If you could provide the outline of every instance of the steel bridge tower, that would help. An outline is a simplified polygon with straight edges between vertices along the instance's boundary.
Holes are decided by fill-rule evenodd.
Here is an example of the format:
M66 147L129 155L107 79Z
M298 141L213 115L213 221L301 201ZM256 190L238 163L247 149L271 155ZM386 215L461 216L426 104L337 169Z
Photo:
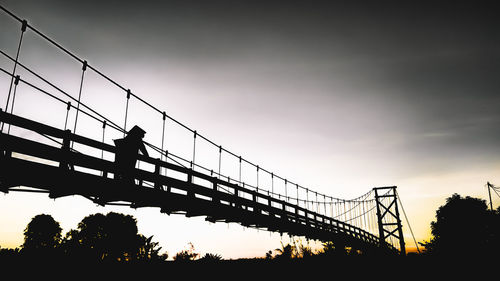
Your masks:
M392 238L399 240L400 250L400 255L405 255L406 253L401 221L397 203L398 199L395 185L390 187L382 187L374 188L377 211L377 216L379 231L380 247L386 247L387 241L385 240Z

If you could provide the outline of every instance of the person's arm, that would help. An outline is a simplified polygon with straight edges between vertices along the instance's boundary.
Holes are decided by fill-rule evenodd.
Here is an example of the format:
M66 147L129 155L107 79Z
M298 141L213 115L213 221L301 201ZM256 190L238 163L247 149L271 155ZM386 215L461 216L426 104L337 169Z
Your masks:
M150 156L149 155L145 146L143 142L141 142L140 145L139 149L142 154L146 156Z

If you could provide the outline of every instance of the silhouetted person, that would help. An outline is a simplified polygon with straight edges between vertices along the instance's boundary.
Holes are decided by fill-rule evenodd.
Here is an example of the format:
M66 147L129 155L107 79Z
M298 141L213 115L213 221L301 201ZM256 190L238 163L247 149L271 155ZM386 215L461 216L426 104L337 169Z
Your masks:
M127 184L135 184L133 175L138 156L139 150L143 155L148 156L148 153L146 149L142 140L146 132L138 126L134 126L127 134L127 136L121 139L114 140L116 148L115 160L116 168L115 178L120 180Z

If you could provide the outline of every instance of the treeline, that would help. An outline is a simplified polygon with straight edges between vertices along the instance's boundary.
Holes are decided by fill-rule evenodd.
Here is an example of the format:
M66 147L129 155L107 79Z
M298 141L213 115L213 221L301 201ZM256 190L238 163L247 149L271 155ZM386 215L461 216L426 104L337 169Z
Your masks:
M51 215L41 214L33 217L24 230L24 242L19 248L11 249L0 248L0 259L7 260L17 259L56 260L66 260L82 262L162 262L167 260L169 256L167 252L162 252L158 242L153 241L153 236L147 237L139 233L136 220L133 216L112 212L105 215L100 213L87 216L79 222L76 229L72 229L63 236L60 224ZM347 249L337 250L333 243L324 243L322 249L314 251L310 246L304 245L301 241L297 241L292 244L282 244L280 248L268 251L263 258L258 258L254 260L271 261L288 261L300 259L328 258L359 255L358 251ZM224 260L220 254L207 253L203 256L197 253L193 244L189 243L188 248L179 252L172 256L173 261L183 263L192 261L215 262Z
M139 233L136 220L133 216L112 212L105 215L100 213L87 216L79 222L76 229L72 229L63 236L60 224L51 215L41 214L33 217L24 230L24 243L18 248L12 249L0 248L0 259L14 259L18 258L43 260L50 259L65 259L89 262L159 262L166 261L169 256L167 252L162 252L158 242L153 241L153 236L147 237ZM306 259L314 257L330 257L342 255L358 255L357 251L337 251L332 243L325 243L323 249L316 251L299 241L292 244L282 244L280 248L268 251L262 260L270 260L285 261L295 259ZM202 256L197 253L193 244L189 243L188 248L177 253L172 257L173 261L180 262L198 261L213 262L224 260L220 254L207 253Z
M90 215L82 219L77 228L68 231L63 238L61 226L51 215L41 214L33 217L24 230L24 242L19 249L0 249L0 257L31 259L66 259L84 261L162 261L169 257L166 253L160 253L161 248L158 242L153 242L152 237L146 237L138 232L136 219L131 216L118 213L112 212L105 215L99 213Z
M169 256L167 252L162 252L158 242L153 241L153 236L147 237L138 233L137 222L133 216L112 212L105 215L100 213L87 216L79 222L76 229L72 229L63 236L60 224L51 215L41 214L33 217L24 230L24 241L20 248L10 249L0 247L0 261L20 259L28 261L33 260L41 261L46 260L62 260L74 262L105 262L162 262L167 260ZM177 253L172 257L175 262L186 262L196 260L211 262L223 260L221 255L208 253L202 256L197 253L193 244L189 243L188 248Z
M136 219L129 215L112 212L105 215L98 213L83 218L76 228L69 231L62 237L60 224L49 215L42 214L34 217L26 227L24 233L24 242L19 249L0 249L0 260L29 259L44 260L53 259L88 262L136 262L159 263L166 261L169 257L167 252L162 252L158 242L153 241L153 236L147 237L138 232ZM419 243L424 247L421 257L442 257L476 259L483 258L492 253L498 253L500 249L500 207L496 210L489 210L485 201L480 199L453 194L436 212L436 220L431 223L432 240ZM309 246L298 241L291 244L282 244L280 248L268 251L263 258L256 258L251 260L262 262L286 262L309 261L317 262L352 259L351 257L368 257L372 260L381 258L381 252L364 252L354 249L338 247L332 242L324 243L322 249L314 250ZM223 260L221 255L209 253L201 256L190 242L189 247L177 253L172 257L175 262L186 263L192 261L219 262Z

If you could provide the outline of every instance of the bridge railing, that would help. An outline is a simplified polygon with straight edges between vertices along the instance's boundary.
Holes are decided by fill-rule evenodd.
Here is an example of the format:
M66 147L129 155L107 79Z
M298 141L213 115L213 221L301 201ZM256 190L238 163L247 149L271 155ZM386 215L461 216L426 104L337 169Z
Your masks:
M256 215L274 219L278 221L333 235L344 235L372 245L379 245L378 237L360 228L299 206L272 196L267 195L234 183L184 167L142 155L138 155L138 160L155 168L150 171L143 169L135 169L133 177L138 181L138 187L158 190L164 192L180 193L195 198L210 201L239 209L243 209ZM4 112L0 110L0 121L21 128L52 138L59 140L60 146L51 146L21 137L1 133L0 149L11 156L13 152L39 159L53 161L52 165L66 168L69 164L81 172L89 173L88 169L93 170L93 175L102 177L108 180L113 180L112 175L117 171L114 162L75 151L69 148L71 143L76 143L115 154L117 147L65 131L31 120ZM166 175L160 173L161 168L166 170ZM281 231L277 225L275 231ZM268 225L269 230L273 227ZM211 219L216 221L217 217ZM177 176L173 177L174 172Z

